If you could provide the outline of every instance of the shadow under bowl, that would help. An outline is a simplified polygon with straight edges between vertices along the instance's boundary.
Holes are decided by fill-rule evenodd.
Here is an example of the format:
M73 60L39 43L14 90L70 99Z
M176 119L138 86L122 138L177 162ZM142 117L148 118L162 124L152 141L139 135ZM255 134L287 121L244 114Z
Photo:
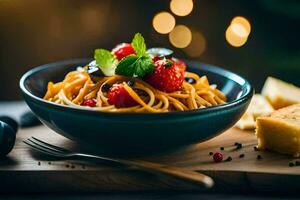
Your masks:
M35 68L24 74L20 81L20 87L26 103L44 124L56 132L74 141L90 146L98 152L107 155L111 155L118 156L122 155L131 156L150 154L172 150L192 144L207 140L223 132L235 124L245 111L253 95L253 89L247 80L229 71L213 66L191 61L186 61L189 71L194 72L200 75L206 75L211 83L217 84L218 88L228 97L228 103L208 108L186 111L177 111L165 113L111 113L80 109L68 106L56 104L43 99L49 81L56 82L61 81L68 72L75 69L79 66L85 66L91 59L74 59L72 60L62 61L43 65Z

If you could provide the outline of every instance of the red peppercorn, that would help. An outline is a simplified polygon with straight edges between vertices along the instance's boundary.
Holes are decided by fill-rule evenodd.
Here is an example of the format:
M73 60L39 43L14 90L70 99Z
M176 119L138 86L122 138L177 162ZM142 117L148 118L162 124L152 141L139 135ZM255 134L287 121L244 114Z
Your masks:
M84 106L95 107L97 102L96 99L87 99L83 101L81 105Z
M216 163L221 162L222 162L223 158L223 154L218 152L216 152L215 154L214 152L213 158Z

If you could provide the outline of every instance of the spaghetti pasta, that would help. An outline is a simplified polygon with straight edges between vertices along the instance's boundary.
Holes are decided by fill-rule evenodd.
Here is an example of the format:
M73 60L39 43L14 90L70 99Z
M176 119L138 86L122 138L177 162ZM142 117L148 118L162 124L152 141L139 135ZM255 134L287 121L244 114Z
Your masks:
M195 79L194 83L191 83L184 81L181 89L177 91L169 93L161 91L153 87L142 79L117 75L111 76L98 77L94 79L86 71L72 71L66 75L63 81L57 83L49 82L47 87L47 91L43 99L53 102L70 106L107 112L167 112L176 110L181 111L200 109L226 103L226 96L221 91L217 89L215 85L210 85L206 76L201 77L194 73L190 72L185 72L184 77ZM128 93L137 104L136 106L118 108L114 105L109 104L108 99L108 92L104 89L105 85L112 85L115 84L122 84ZM88 99L94 99L96 103L95 107L82 106L82 103ZM134 86L130 86L126 83L130 80L134 80Z

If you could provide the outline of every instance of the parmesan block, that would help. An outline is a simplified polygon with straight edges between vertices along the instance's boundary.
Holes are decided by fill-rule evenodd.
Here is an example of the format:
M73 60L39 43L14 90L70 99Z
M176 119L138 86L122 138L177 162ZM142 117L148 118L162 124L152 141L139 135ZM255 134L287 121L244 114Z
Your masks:
M300 103L300 88L297 87L293 85L280 80L272 77L268 77L263 87L262 91L262 95L266 97L267 99L275 109L283 108L284 107L298 103Z
M255 121L257 117L269 114L274 111L273 107L270 104L263 96L259 94L255 94L252 98L249 106L247 110L240 120L237 122L236 126L241 129L244 130L251 130L255 129L256 124Z
M300 157L300 104L296 104L291 106L277 110L272 113L268 116L258 117L256 121L256 135L258 139L258 149L264 150L266 149L278 152L283 154L287 154L292 155L295 157Z

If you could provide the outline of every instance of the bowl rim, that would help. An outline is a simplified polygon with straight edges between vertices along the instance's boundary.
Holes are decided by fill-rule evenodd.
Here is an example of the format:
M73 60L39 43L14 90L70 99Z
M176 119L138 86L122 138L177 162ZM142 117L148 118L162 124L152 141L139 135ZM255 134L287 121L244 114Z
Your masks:
M242 87L246 87L246 91L243 95L236 99L227 103L219 105L201 109L190 110L186 111L176 111L156 113L148 113L144 112L140 113L114 112L105 112L83 108L74 107L55 103L46 100L33 94L27 89L25 85L25 81L31 76L41 71L46 70L52 66L63 65L82 62L88 62L92 60L88 58L77 58L75 59L71 59L54 62L49 63L40 65L31 69L24 74L21 78L19 82L19 86L23 95L25 95L29 97L36 102L55 109L62 109L66 111L78 112L83 113L95 115L108 116L151 116L155 117L162 116L171 116L194 115L198 115L221 110L232 108L243 103L252 97L254 90L249 81L244 78L243 77L223 68L208 64L205 64L200 62L182 59L182 60L194 65L196 64L201 66L205 70L225 77L237 83Z

